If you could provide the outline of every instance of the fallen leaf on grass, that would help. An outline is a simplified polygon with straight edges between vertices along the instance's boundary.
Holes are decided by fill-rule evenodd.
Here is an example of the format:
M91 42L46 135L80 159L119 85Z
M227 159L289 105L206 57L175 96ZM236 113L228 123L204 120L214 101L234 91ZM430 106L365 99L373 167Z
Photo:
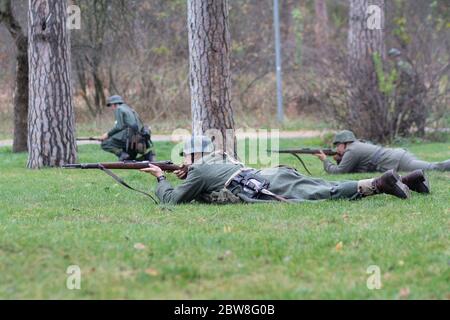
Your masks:
M232 229L230 226L224 226L224 233L231 233Z
M158 276L159 274L159 273L156 269L150 268L149 268L145 270L145 273L151 276Z
M136 243L135 245L134 243L134 248L137 250L145 250L146 248L146 246L144 244L140 243Z
M410 289L406 287L407 288L404 288L400 289L399 296L401 299L405 299L409 297L410 293Z
M348 214L344 214L342 217L344 221L348 221L349 219L349 215Z
M341 251L343 248L343 243L342 241L338 243L337 243L335 247L336 251Z

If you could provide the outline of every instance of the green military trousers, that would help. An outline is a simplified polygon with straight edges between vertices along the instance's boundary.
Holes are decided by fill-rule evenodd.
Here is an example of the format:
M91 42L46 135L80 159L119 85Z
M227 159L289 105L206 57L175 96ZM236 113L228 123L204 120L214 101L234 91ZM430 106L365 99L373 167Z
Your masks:
M288 168L273 168L261 170L260 173L264 178L270 181L269 190L275 194L282 196L293 201L300 201L329 200L348 199L353 200L362 197L358 191L358 182L354 181L329 181L322 179L314 178L302 175L296 171Z
M126 151L126 142L111 137L101 143L101 147L104 151L112 153L119 157L120 157L121 153ZM141 161L145 160L152 161L156 161L156 155L152 148L150 148L146 150L144 155L137 159ZM131 158L129 159L135 159L137 155L136 153L132 153L130 154Z
M427 170L450 171L450 160L445 161L437 163L432 163L424 161L418 159L411 153L407 152L402 158L399 163L398 171L409 172L420 169Z
M126 147L126 142L112 138L108 138L101 143L101 147L104 151L112 153L119 157L121 153L125 151Z

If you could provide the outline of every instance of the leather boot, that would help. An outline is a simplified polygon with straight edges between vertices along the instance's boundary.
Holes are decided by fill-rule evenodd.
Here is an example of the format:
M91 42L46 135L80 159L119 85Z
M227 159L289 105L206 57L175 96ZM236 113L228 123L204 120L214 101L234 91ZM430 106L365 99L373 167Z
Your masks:
M144 161L155 162L156 160L156 154L151 151L143 155L136 159L138 161Z
M407 185L402 183L398 174L392 170L390 170L378 178L366 180L362 180L358 182L358 189L360 194L364 196L368 196L382 193L392 195L402 199L408 199L410 196L410 191Z
M430 185L428 180L423 170L416 170L402 177L401 178L402 183L406 184L411 190L420 193L430 194Z
M403 184L401 180L399 175L393 170L389 170L380 177L375 179L374 179L373 183L378 193L390 194L397 197L402 199L406 199L410 198L410 191L407 185Z

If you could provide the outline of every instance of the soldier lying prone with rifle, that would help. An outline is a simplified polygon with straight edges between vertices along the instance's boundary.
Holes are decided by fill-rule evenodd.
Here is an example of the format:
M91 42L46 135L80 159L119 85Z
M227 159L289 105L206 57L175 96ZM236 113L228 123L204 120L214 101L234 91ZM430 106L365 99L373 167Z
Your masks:
M249 203L273 201L295 202L323 200L354 199L380 194L388 194L403 199L410 198L410 190L421 192L425 180L423 176L405 177L401 178L395 171L390 170L378 178L356 181L343 181L331 182L320 179L303 176L294 169L286 167L282 167L258 170L246 167L222 151L214 151L214 146L209 138L201 136L194 136L185 143L183 153L185 160L185 166L189 167L187 173L179 173L178 176L186 179L179 186L174 187L167 181L163 171L160 167L151 164L140 171L149 173L156 177L158 182L156 194L162 204L177 204L188 203L194 200L209 203L238 203L245 202Z
M353 132L345 130L336 134L333 143L336 148L336 152L343 159L336 165L327 159L327 154L319 152L316 156L322 161L326 172L331 174L348 173L373 172L384 172L391 170L410 172L414 172L419 175L423 174L423 170L450 171L450 160L437 163L432 163L420 160L408 151L400 148L386 148L357 140Z

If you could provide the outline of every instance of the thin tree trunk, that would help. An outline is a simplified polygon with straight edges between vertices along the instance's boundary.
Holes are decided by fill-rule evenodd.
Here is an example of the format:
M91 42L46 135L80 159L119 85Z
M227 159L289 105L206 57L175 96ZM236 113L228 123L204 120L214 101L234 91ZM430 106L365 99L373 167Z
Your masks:
M77 158L75 136L74 115L72 99L70 50L70 41L69 32L66 25L67 15L66 1L56 0L29 0L29 14L28 18L29 32L29 95L28 140L29 150L28 167L34 169L46 166L61 166L62 164L75 162Z
M235 128L231 103L230 42L228 15L228 0L188 0L188 19L190 62L190 72L191 104L194 135L206 134L213 139L216 147L235 155L236 151L236 146L234 134Z
M17 51L16 62L16 74L14 100L14 127L13 152L23 152L27 151L27 125L28 103L28 42L27 37L24 33L19 23L13 13L11 0L0 0L0 21L5 23L6 26L15 42Z

